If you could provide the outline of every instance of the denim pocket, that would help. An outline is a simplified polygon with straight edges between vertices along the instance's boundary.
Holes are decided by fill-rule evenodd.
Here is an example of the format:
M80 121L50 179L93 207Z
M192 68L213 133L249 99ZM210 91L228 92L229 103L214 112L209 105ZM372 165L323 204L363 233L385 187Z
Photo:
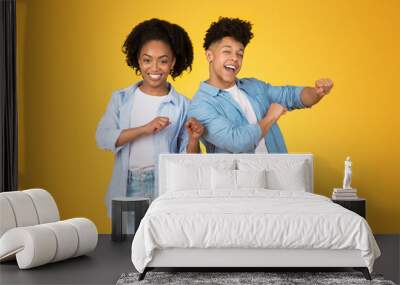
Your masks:
M154 197L154 169L147 170L139 170L129 171L128 179L127 192L127 197L146 197L152 200Z

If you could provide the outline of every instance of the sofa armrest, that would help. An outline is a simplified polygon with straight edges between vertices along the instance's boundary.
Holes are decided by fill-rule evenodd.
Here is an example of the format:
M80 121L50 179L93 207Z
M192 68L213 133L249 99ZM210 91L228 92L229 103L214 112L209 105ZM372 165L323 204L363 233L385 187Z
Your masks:
M98 239L97 229L93 222L85 218L76 218L63 221L32 226L14 228L7 231L0 239L0 261L9 260L16 257L18 265L20 269L26 269L35 267L52 262L55 262L85 254L95 249Z

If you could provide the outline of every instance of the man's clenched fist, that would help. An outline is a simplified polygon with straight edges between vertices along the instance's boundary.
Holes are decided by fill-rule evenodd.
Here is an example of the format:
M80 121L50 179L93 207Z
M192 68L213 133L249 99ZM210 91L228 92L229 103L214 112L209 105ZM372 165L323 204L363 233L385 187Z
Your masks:
M328 94L332 88L333 86L333 81L330 79L320 79L315 82L315 90L318 96L321 97L322 97Z

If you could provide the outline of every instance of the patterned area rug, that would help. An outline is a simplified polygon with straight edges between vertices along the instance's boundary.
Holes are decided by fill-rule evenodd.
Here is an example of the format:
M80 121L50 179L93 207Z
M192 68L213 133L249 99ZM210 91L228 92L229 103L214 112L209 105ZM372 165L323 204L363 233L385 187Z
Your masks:
M193 284L234 285L234 284L241 285L253 284L282 285L313 284L344 285L363 284L396 285L392 281L384 280L382 276L378 275L372 275L373 281L366 280L361 272L148 272L144 280L138 281L139 273L134 273L122 274L116 284L119 285L153 284L162 285L166 284L177 285Z

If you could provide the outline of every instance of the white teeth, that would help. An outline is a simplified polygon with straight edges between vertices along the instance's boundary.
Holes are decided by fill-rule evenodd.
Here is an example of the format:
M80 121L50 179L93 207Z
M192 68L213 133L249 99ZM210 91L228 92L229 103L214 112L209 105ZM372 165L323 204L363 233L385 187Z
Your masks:
M225 65L225 67L233 70L234 71L236 71L236 67L233 65Z
M161 74L149 74L150 78L155 79L156 80L161 78Z

